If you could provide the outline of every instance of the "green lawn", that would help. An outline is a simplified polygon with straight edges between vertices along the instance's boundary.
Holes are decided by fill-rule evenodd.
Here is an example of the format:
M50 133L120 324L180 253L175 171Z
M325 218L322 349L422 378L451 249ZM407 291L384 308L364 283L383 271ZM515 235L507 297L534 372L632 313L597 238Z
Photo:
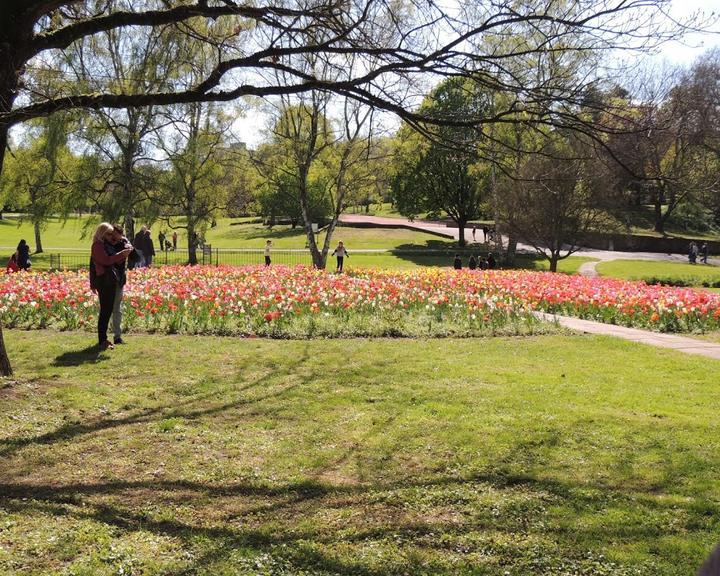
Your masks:
M692 575L720 535L719 362L602 337L564 336L451 340L338 340L291 341L198 337L131 336L128 345L96 357L89 334L9 331L5 334L18 379L0 381L0 573L10 575L68 574L427 575Z
M633 260L615 260L600 263L595 267L600 275L626 279L653 280L679 280L689 285L701 286L703 282L712 284L720 281L720 267L697 264L693 265L682 263Z
M351 255L346 264L350 267L409 268L419 266L451 266L456 246L452 240L425 233L402 229L378 229L342 227L336 228L332 248L342 239ZM311 263L308 254L281 254L282 250L304 250L306 241L302 228L293 229L289 226L276 226L271 230L251 219L241 219L220 219L217 226L208 230L205 240L215 249L262 249L268 239L272 240L275 252L274 262L286 264ZM43 232L43 242L45 253L31 256L35 270L50 267L50 254L61 254L65 265L70 267L85 266L93 227L86 229L88 218L72 218L65 223L56 219L52 220ZM7 215L0 223L0 247L4 247L8 257L21 237L26 239L34 249L34 236L30 224L24 223L18 228L18 219ZM262 263L262 254L227 255L219 254L219 262L233 264ZM516 267L544 270L549 268L546 260L528 256L518 256ZM574 273L587 258L571 257L559 263L559 270L566 273ZM160 263L185 263L186 254L179 253L158 254L156 261ZM485 246L478 245L476 250L466 249L462 251L465 266L471 251L484 255L488 252ZM396 250L398 253L356 253L362 250ZM178 241L179 248L185 248L187 238L180 230ZM152 229L157 251L159 247L157 236L161 226L155 225ZM328 267L334 267L334 259L329 259ZM324 242L324 234L320 233L319 242Z

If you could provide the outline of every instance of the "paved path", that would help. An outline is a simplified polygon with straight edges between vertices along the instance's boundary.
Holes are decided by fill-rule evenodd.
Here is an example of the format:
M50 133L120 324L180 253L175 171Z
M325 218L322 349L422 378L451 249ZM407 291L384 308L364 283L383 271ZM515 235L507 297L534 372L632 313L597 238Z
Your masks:
M608 335L653 346L672 349L686 353L700 355L720 360L720 345L688 337L654 332L591 321L570 317L537 312L534 314L540 319L548 321L556 321L563 326L575 330L587 333Z
M459 240L459 229L455 227L450 227L434 222L419 220L410 220L403 218L393 218L372 216L360 214L342 214L339 221L351 224L364 224L370 226L403 228L421 231L456 240ZM648 252L632 252L586 249L581 249L573 255L605 261L622 259L633 260L645 260L687 263L687 256L682 254L672 254ZM581 274L592 277L597 275L595 268L596 262L591 262L583 265L579 270ZM519 252L537 253L531 246L519 243L518 248ZM472 231L470 227L466 231L466 240L471 243ZM710 259L710 264L720 266L720 259ZM482 232L478 230L478 241L482 236Z

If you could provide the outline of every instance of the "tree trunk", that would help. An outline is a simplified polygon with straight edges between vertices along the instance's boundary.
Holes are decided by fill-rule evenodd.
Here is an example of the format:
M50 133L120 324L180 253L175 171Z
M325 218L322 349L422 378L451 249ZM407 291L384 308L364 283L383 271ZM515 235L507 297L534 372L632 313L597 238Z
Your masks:
M467 221L465 220L457 220L459 236L458 245L462 247L466 246L465 235L465 228Z
M558 256L557 254L552 254L550 258L549 271L554 273L557 272Z
M187 230L188 238L188 263L191 265L197 265L197 247L198 243L196 235L194 223L191 218L188 218Z
M23 40L29 39L33 33L31 25L25 29L19 22L3 17L0 24L0 113L5 113L11 111L17 94L19 72L22 68L22 63L15 60L23 51L18 47L24 44ZM12 376L12 369L5 347L1 323L0 324L0 376ZM0 176L2 172L5 154L7 146L9 125L0 122Z
M35 245L36 245L35 253L38 254L43 252L41 237L40 223L35 221L34 226Z
M6 349L3 336L2 323L0 320L0 376L12 376L13 372ZM2 173L2 169L7 143L8 127L0 124L0 176ZM2 92L3 88L0 86L0 109L4 111ZM8 111L10 108L8 105Z
M514 266L515 262L516 253L517 245L517 240L511 231L508 236L508 243L506 255L506 262L509 267Z
M662 205L664 197L660 190L656 190L654 197L654 231L655 231L664 235L664 221L662 213Z

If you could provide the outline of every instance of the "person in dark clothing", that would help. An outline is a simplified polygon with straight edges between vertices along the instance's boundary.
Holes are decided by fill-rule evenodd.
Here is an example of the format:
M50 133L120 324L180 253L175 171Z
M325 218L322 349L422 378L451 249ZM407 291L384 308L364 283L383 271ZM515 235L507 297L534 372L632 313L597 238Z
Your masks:
M454 260L453 263L453 269L458 270L462 269L462 262L460 257L459 254L455 254Z
M481 257L480 260L479 264L479 268L482 270L487 270L488 268L488 263L485 257Z
M113 333L114 337L113 342L115 345L124 344L121 327L122 323L122 302L124 289L127 279L127 261L123 260L114 264L114 268L117 279L117 285L113 307L112 315ZM134 249L129 241L124 235L124 231L122 227L118 225L113 225L113 233L111 242L106 243L106 252L111 256L119 253L127 249Z
M30 268L31 264L29 256L30 256L30 250L29 246L24 239L21 239L17 247L16 253L17 255L17 264L20 270L27 270Z
M474 270L477 269L477 260L475 256L476 255L471 255L469 259L468 266L470 270Z
M145 236L145 266L148 267L152 265L153 258L156 253L154 247L154 243L152 239L150 229L147 229Z
M163 231L160 231L159 235L158 236L160 248L161 252L164 252L166 249L166 237Z
M482 230L483 232L483 237L485 244L488 240L489 230L488 226L483 226Z
M697 244L693 241L692 241L689 246L689 250L688 255L690 265L691 264L696 264L698 253L698 248Z
M146 237L147 227L143 225L140 230L136 234L134 238L132 243L138 255L138 261L135 267L141 268L146 266Z
M487 259L488 269L495 269L497 264L495 259L492 253L489 253Z
M109 256L106 246L112 244L116 236L113 226L107 222L103 222L97 228L94 234L91 252L91 260L95 270L96 278L96 284L92 289L98 293L100 308L100 312L98 316L98 341L100 350L112 349L114 345L107 340L107 330L113 310L117 289L117 277L114 265L124 261L133 249L130 247L126 248L115 254Z

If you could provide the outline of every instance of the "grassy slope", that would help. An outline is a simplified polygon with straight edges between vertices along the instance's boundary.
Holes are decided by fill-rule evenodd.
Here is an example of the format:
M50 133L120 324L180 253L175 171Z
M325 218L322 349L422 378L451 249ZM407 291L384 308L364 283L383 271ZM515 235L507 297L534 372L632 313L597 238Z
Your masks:
M632 260L615 260L597 264L596 269L600 275L629 279L670 278L678 278L700 280L720 281L720 267L710 266L699 264L694 265L681 263Z
M720 532L720 444L718 362L599 337L559 336L526 339L282 341L179 337L135 336L126 347L95 357L86 334L9 331L6 336L19 381L0 382L0 574L37 574L346 574L681 575L693 574Z

